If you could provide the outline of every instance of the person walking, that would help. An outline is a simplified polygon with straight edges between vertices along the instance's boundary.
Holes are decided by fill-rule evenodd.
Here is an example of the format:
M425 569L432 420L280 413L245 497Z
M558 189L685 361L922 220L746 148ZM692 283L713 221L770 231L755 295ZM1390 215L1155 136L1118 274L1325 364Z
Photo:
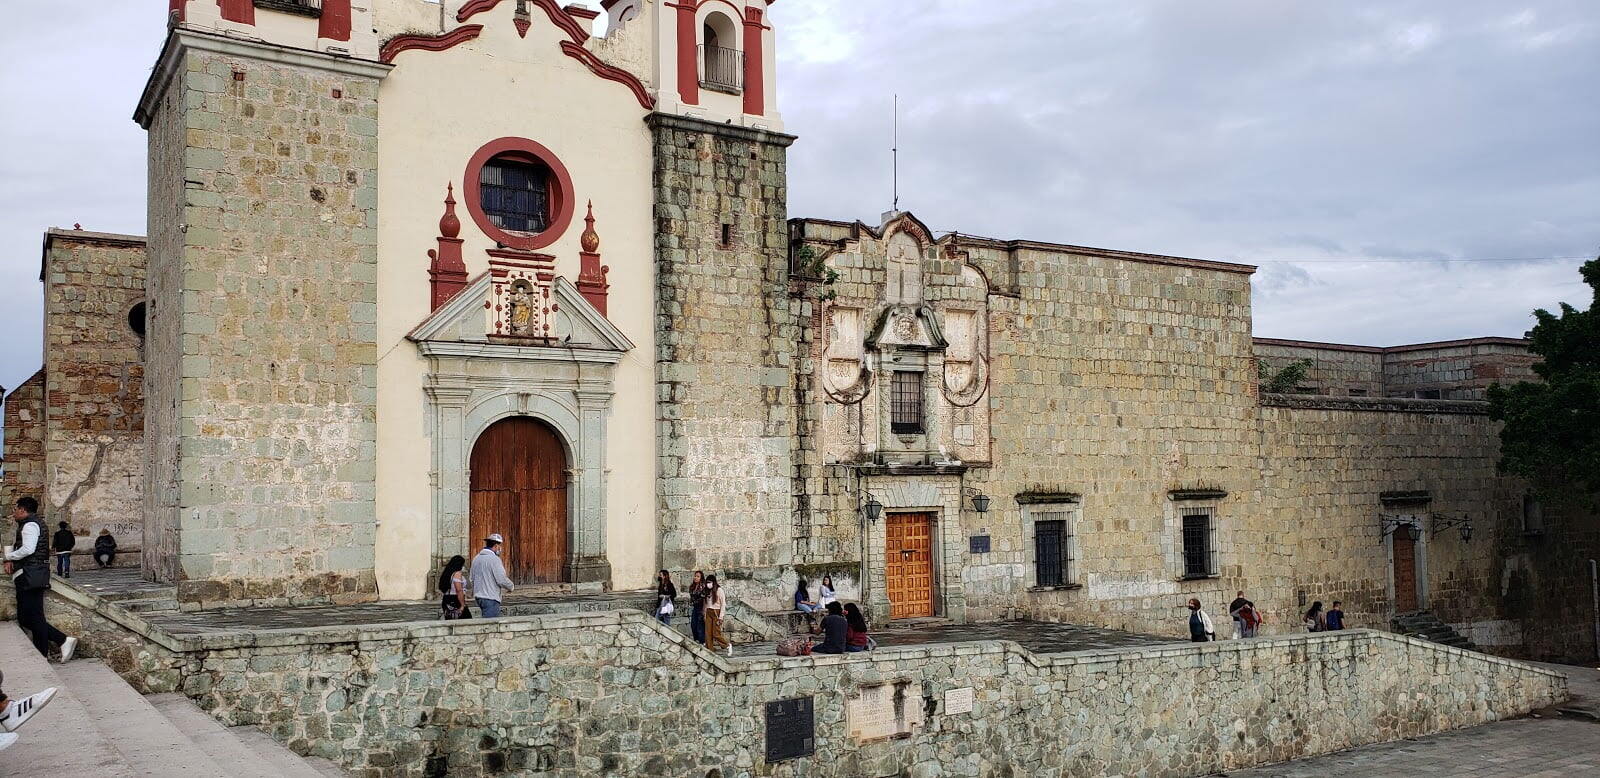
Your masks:
M705 600L705 609L706 647L713 652L725 647L730 658L733 654L732 644L723 636L722 617L726 607L726 598L715 574L706 577Z
M444 620L456 620L470 618L470 612L466 607L466 580L463 570L466 565L465 557L456 554L448 561L439 578L437 587L441 595L441 615Z
M503 594L514 589L514 585L507 575L499 550L504 542L501 534L493 533L484 539L485 546L473 559L470 570L470 582L473 595L484 618L500 617Z
M1189 619L1189 628L1192 642L1207 642L1215 640L1215 629L1212 621L1202 608L1200 601L1195 598L1190 598L1187 606L1191 612Z
M826 613L821 622L821 629L823 636L823 641L811 650L816 654L842 654L848 650L848 642L849 626L848 621L843 614L843 610L837 601L826 605Z
M855 603L848 603L843 606L848 628L846 640L846 652L857 652L870 650L874 643L868 634L868 625L861 610Z
M706 580L703 571L697 570L693 573L690 589L691 609L691 633L695 643L706 644L705 597Z
M104 569L112 567L117 552L117 542L109 530L103 528L99 533L94 543L93 557L99 568Z
M1345 629L1344 620L1344 613L1342 609L1342 603L1339 601L1334 601L1331 609L1326 612L1325 621L1326 629L1330 631Z
M1308 631L1313 633L1318 632L1325 631L1327 626L1323 612L1323 604L1319 601L1315 601L1309 610L1305 613L1303 622Z
M658 578L656 616L662 624L670 627L672 616L675 610L674 601L677 596L677 591L668 571L663 569L658 572Z
M1234 623L1234 639L1239 639L1250 636L1246 634L1248 627L1241 613L1247 608L1254 609L1254 603L1244 597L1244 591L1240 590L1237 594L1236 599L1229 604L1229 613Z
M71 660L78 642L77 638L67 636L49 624L45 617L44 598L50 586L49 551L45 541L43 524L39 517L37 500L29 495L16 500L13 516L18 525L13 547L5 553L4 569L12 578L16 591L18 625L29 633L36 649L48 659L50 644L59 644L63 663Z
M56 574L64 578L71 578L71 551L75 544L75 537L67 522L63 521L58 523L58 529L54 534L51 545L56 558Z
M1257 637L1258 629L1263 620L1261 613L1252 604L1247 605L1240 609L1240 615L1242 622L1242 638L1248 638Z

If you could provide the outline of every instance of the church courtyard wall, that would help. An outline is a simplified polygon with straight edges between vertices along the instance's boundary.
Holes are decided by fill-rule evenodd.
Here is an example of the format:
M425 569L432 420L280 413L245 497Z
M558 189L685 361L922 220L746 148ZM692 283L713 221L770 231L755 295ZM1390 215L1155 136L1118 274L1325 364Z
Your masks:
M0 485L0 504L11 507L20 496L37 496L43 493L45 480L44 469L44 440L46 429L44 401L44 372L42 368L25 381L9 391L5 396L4 409L4 473Z
M84 646L146 693L183 692L228 725L256 725L298 752L333 758L356 775L702 775L841 776L911 774L1124 774L1183 777L1262 764L1513 717L1567 698L1565 678L1544 669L1399 636L1365 630L1220 643L1037 654L1005 641L879 649L870 655L732 660L706 651L642 613L617 611L480 621L181 636L164 633L111 605L58 595L51 599L64 624L85 637ZM766 708L770 703L808 699L812 707L813 751L792 760L767 762Z

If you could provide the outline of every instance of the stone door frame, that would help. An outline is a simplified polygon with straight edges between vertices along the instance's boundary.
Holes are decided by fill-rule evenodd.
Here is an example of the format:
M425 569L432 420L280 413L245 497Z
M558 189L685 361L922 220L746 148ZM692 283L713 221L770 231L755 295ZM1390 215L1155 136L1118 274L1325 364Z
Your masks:
M886 516L891 513L926 513L931 515L933 584L932 599L934 616L964 622L966 617L964 591L961 576L961 555L965 550L960 517L961 501L960 475L916 475L874 474L862 476L862 487L884 505L884 516L877 521L867 522L863 536L865 564L866 607L873 619L888 621L890 610L887 588L886 544L887 540Z
M1417 611L1424 611L1429 609L1428 594L1427 553L1428 527L1421 514L1404 514L1399 517L1409 521L1422 530L1414 543L1413 560L1413 574ZM1394 552L1394 533L1408 531L1402 527L1388 533L1383 538L1387 576L1386 585L1389 606L1393 614L1398 614L1397 579Z

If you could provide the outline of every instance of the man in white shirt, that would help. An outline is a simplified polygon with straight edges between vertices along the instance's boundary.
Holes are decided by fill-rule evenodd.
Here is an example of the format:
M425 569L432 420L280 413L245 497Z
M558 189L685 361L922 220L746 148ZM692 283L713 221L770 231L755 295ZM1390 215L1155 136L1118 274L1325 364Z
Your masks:
M476 601L484 618L499 617L504 592L512 591L514 586L499 555L499 550L503 545L503 537L496 532L485 538L485 547L474 557L470 569L470 584Z
M16 591L18 625L29 633L36 649L47 658L51 644L61 644L61 662L70 661L78 640L67 636L49 624L45 617L44 604L45 593L50 587L50 551L44 537L43 523L37 515L38 505L36 498L25 496L18 499L12 515L19 525L13 545L4 555L4 570L12 578Z

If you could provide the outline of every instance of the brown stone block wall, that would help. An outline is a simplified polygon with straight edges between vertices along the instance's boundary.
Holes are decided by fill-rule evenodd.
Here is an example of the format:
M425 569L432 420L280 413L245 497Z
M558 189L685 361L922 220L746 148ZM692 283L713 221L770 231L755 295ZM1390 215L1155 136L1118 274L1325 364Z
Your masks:
M379 66L319 55L283 51L177 32L166 56L182 58L152 123L152 167L183 182L176 194L168 177L152 185L152 231L158 247L152 289L171 301L158 304L158 317L171 316L158 330L151 347L165 350L152 370L153 396L176 402L176 414L162 419L157 461L176 461L176 480L162 493L160 511L177 514L162 527L174 529L179 599L202 603L356 600L377 596L373 572L375 435L376 189Z
M1313 389L1315 394L1382 397L1385 393L1384 386L1382 349L1362 347L1344 348L1321 348L1311 345L1286 345L1257 339L1254 344L1254 352L1258 361L1265 366L1270 375L1302 359L1312 360L1302 384Z
M102 528L116 535L121 549L137 553L142 544L144 467L143 338L133 327L129 318L145 299L146 250L143 238L51 229L47 236L44 260L45 364L46 390L45 487L40 504L49 521L67 521L86 547Z
M1482 400L1487 398L1487 389L1491 384L1539 380L1531 368L1540 359L1529 351L1525 343L1503 339L1479 339L1424 348L1400 347L1385 350L1383 370L1387 393L1392 396L1416 396L1418 392L1437 391L1442 399L1463 399Z
M0 502L8 511L18 497L27 496L41 497L44 486L44 406L43 399L44 373L42 369L4 396L4 476L0 486Z
M735 579L734 593L754 592L760 601L771 594L742 582L750 578L771 579L791 558L794 397L791 377L797 331L789 305L785 160L792 137L657 114L648 118L654 131L657 235L657 381L660 549L662 566L675 570L707 569Z

